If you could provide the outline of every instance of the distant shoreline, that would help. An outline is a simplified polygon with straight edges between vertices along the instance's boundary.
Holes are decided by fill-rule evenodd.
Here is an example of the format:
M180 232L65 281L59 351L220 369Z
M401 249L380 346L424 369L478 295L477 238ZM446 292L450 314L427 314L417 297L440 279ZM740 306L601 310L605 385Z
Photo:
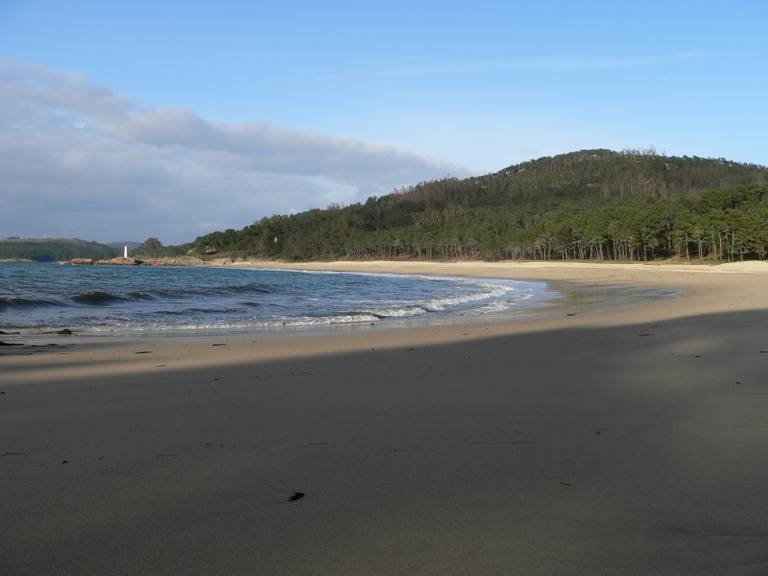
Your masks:
M76 258L55 262L59 264L84 265L171 266L240 267L299 269L331 269L335 267L349 267L424 266L466 266L475 265L495 267L513 267L531 269L563 269L598 267L614 267L618 269L661 269L688 271L716 270L720 272L768 272L768 260L723 261L719 262L693 260L681 262L671 262L667 260L627 261L592 260L402 260L322 260L296 261L252 259L233 259L225 257L210 259L202 259L195 256L157 257L135 256L127 259L120 257L99 260L86 258ZM34 263L38 261L20 259L0 259L0 263L5 262L23 262Z
M597 269L634 270L657 270L706 273L768 273L768 261L755 260L736 262L708 263L676 263L661 261L637 262L585 261L520 261L514 260L496 261L474 260L449 261L409 260L344 260L291 262L272 260L240 260L219 259L207 261L202 261L199 265L213 267L267 268L301 270L354 271L381 271L391 273L422 270L439 271L460 270L472 276L477 276L471 271L482 270L492 272L504 272L527 271L533 274L537 274L543 271L567 271Z
M105 259L77 258L62 260L44 261L20 258L12 258L0 259L0 263L61 264L95 266L190 266L213 267L245 267L287 269L340 269L373 267L377 269L389 267L420 267L479 266L493 268L510 268L535 270L550 269L586 269L594 267L603 268L610 267L618 269L658 269L700 272L704 271L719 272L768 272L768 260L720 261L680 261L658 260L636 261L586 260L487 260L475 259L453 260L420 260L412 259L372 260L354 259L293 261L256 259L234 259L227 257L204 259L194 256L152 257L138 256L126 258L118 257Z

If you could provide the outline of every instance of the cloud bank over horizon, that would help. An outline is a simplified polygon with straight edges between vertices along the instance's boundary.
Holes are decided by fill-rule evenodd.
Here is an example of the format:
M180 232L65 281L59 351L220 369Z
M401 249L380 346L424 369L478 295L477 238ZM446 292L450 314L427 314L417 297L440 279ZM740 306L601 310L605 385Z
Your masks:
M81 76L0 59L0 198L4 207L0 213L0 235L80 237L102 241L140 240L155 235L166 243L179 243L216 229L239 228L265 216L364 200L368 196L385 194L400 186L445 176L469 174L463 167L388 146L277 127L265 122L224 123L208 120L183 107L165 108L145 107Z

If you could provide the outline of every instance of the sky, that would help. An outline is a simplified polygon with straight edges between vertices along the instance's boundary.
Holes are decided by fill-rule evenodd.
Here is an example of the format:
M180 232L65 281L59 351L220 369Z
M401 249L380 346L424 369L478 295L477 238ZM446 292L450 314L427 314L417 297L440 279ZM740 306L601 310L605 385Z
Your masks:
M708 156L767 165L768 7L766 0L715 2L542 1L466 2L193 2L103 2L0 0L0 236L59 236L114 241L159 237L164 243L185 242L214 229L239 228L266 216L359 201L428 179L486 173L528 159L586 148L654 148L667 154Z

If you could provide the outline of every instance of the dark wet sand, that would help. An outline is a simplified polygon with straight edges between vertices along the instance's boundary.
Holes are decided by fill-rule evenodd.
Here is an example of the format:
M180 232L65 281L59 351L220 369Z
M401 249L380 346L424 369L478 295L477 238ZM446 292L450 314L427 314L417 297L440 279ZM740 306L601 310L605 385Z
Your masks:
M158 348L135 344L130 361L143 363L130 373L86 372L19 382L29 374L0 357L0 538L0 575L193 574L323 574L346 575L381 574L590 574L767 574L768 558L768 310L744 310L651 320L640 314L636 322L561 325L440 344L407 342L393 348L274 360L250 359L242 342L238 361L185 366ZM209 356L228 353L229 347L207 347ZM67 367L69 355L46 357Z

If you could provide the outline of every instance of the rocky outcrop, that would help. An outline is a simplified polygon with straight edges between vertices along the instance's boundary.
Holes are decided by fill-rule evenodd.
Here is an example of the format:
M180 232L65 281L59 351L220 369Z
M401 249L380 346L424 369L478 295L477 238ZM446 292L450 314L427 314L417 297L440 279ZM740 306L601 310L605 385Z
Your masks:
M176 256L174 257L142 258L142 262L146 265L155 266L199 266L205 262L199 258L190 256Z
M130 258L115 257L115 258L96 260L88 258L74 258L65 262L74 265L115 265L132 266L145 264L142 260Z
M127 266L138 266L142 265L151 266L193 266L200 265L204 262L199 258L188 256L180 256L178 257L142 258L127 258L117 257L108 259L96 260L85 258L75 258L67 261L68 264L79 265L104 265Z
M108 265L131 266L142 265L145 263L141 260L131 258L115 257L115 258L99 260L95 263L101 265Z

